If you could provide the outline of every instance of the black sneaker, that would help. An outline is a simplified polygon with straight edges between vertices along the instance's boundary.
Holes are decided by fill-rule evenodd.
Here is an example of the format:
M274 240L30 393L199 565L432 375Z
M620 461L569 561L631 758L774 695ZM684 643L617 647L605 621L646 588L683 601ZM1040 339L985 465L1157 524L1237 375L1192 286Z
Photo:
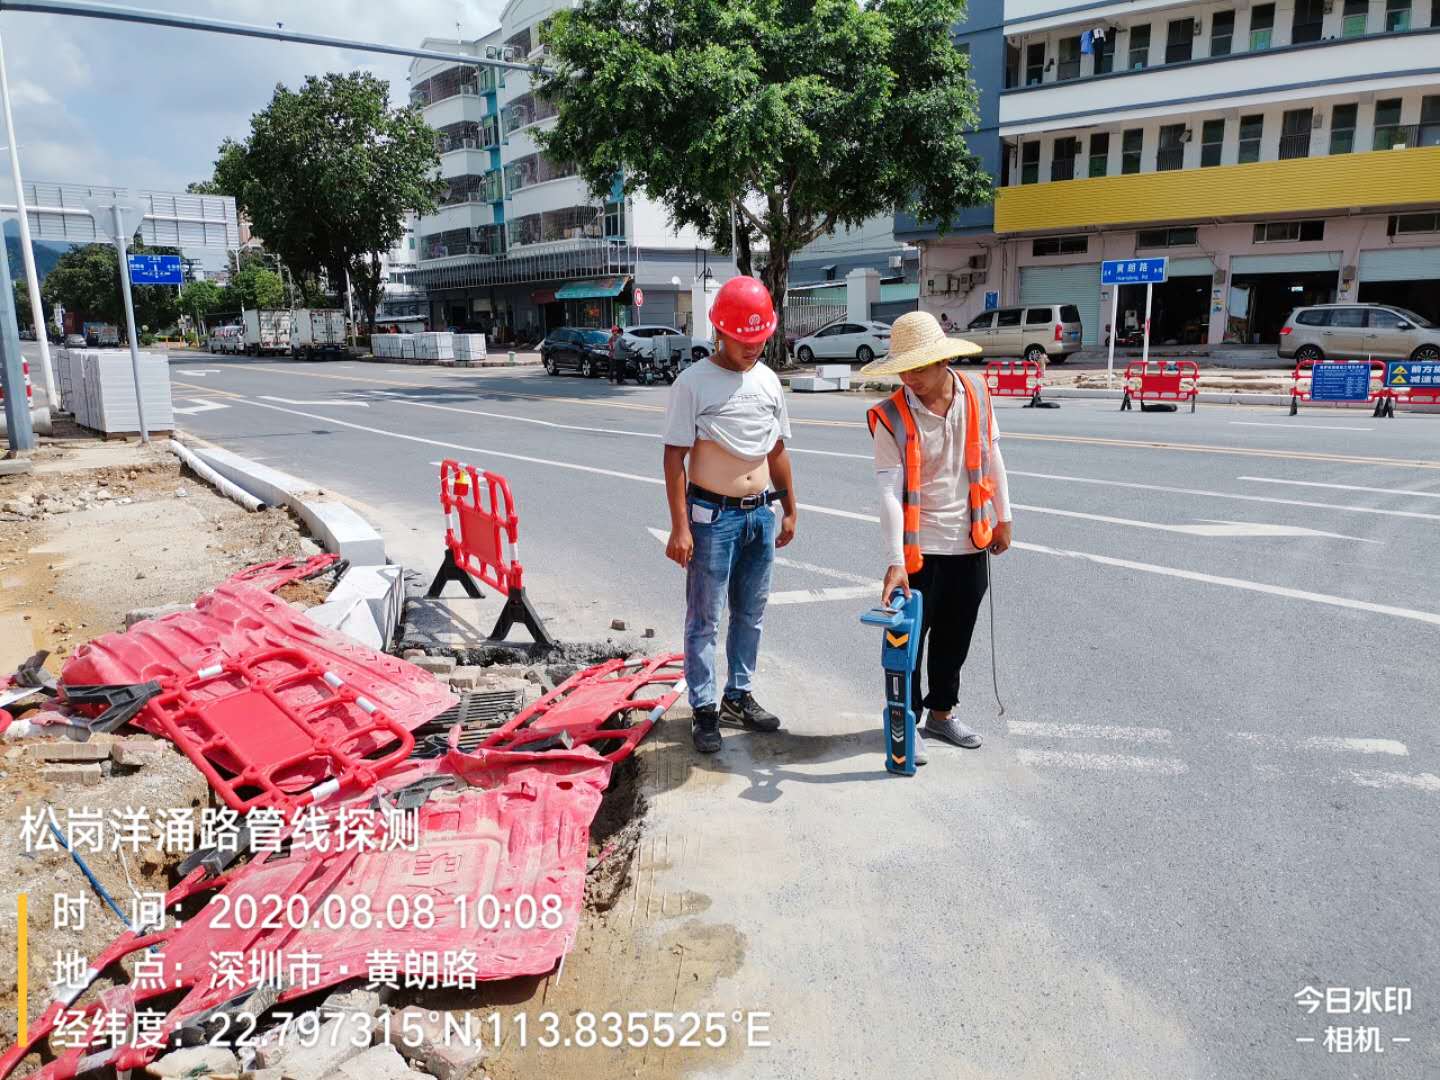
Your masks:
M692 722L692 739L696 751L703 754L717 753L721 748L722 743L719 727L719 716L715 706L704 706L694 710Z
M751 693L747 692L736 698L724 698L720 713L726 722L738 724L749 730L763 732L773 732L779 730L781 723L779 718L758 704Z

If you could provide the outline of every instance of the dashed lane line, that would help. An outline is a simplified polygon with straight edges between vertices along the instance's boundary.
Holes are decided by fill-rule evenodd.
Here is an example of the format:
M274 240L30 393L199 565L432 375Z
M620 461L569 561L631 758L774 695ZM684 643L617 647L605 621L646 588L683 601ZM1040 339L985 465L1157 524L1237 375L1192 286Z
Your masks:
M1408 488L1383 488L1359 485L1297 480L1284 478L1249 476L1239 476L1239 481L1332 490L1347 491L1381 495L1399 495L1422 498L1440 499L1440 492L1419 490Z

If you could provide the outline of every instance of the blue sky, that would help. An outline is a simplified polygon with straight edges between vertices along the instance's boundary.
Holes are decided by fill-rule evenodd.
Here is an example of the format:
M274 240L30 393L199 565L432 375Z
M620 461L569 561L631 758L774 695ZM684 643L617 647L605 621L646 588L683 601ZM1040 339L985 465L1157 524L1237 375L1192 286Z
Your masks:
M269 103L276 82L297 86L307 74L368 69L392 81L392 103L405 102L407 62L404 58L98 20L4 12L0 22L25 179L171 190L210 176L216 147L224 136L245 137L251 115ZM455 37L475 38L497 26L503 0L126 0L128 5L266 25L283 22L287 28L355 39L418 46L425 36ZM0 193L12 198L7 160L0 164Z

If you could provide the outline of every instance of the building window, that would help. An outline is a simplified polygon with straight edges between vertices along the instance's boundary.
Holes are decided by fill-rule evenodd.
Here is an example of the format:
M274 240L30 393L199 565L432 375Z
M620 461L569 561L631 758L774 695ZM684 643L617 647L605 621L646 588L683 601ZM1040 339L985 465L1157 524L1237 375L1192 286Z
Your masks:
M1006 43L1005 86L1007 90L1019 86L1020 64L1020 48Z
M1411 0L1387 0L1386 6L1385 27L1386 32L1405 32L1411 29ZM1436 18L1432 14L1432 22Z
M1224 138L1225 124L1224 119L1205 120L1202 130L1201 167L1213 167L1221 164Z
M1321 40L1325 0L1296 0L1292 29L1292 44L1299 44L1315 42Z
M1026 85L1036 85L1043 81L1046 47L1044 43L1028 45L1026 52Z
M1231 54L1235 19L1235 14L1233 10L1215 12L1213 16L1211 38L1210 53L1212 57L1226 56Z
M1090 136L1089 159L1089 177L1106 177L1108 170L1108 159L1110 138L1108 132L1094 133Z
M1198 243L1196 227L1176 227L1137 231L1136 242L1137 249L1188 246L1194 246Z
M1051 181L1071 180L1076 176L1076 160L1080 152L1080 139L1073 137L1068 137L1055 140L1051 169Z
M414 251L416 248L416 240L413 235L408 238L408 246L409 250Z
M1275 7L1273 3L1254 6L1251 12L1250 37L1250 51L1266 51L1271 47L1274 23Z
M1054 256L1059 255L1082 254L1086 253L1088 249L1088 236L1083 234L1066 236L1039 238L1032 241L1032 256Z
M1309 108L1285 111L1282 120L1282 134L1279 147L1279 160L1288 160L1308 157L1313 123L1313 110Z
M1392 215L1389 219L1388 234L1391 236L1440 232L1440 213L1418 213L1416 214Z
M1241 117L1240 122L1238 153L1237 162L1242 163L1259 162L1263 128L1263 113Z
M1096 37L1093 46L1095 58L1094 65L1095 74L1099 75L1113 73L1118 32L1111 32L1102 38Z
M1141 169L1141 158L1143 146L1143 129L1130 129L1123 132L1122 139L1122 174L1132 174L1139 173Z
M1440 96L1427 96L1422 99L1421 112L1421 121L1418 132L1417 146L1427 147L1440 145Z
M1147 25L1132 27L1130 31L1128 70L1139 70L1147 67L1151 40L1151 26Z
M1354 151L1354 142L1358 108L1355 103L1334 106L1332 113L1332 120L1329 155L1347 154Z
M1040 143L1036 142L1021 143L1021 184L1027 184L1039 183L1039 169Z
M1182 169L1184 165L1184 152L1186 124L1165 125L1160 128L1156 162L1156 171L1172 171Z
M1345 0L1342 21L1342 37L1348 38L1362 36L1366 33L1368 14L1369 0Z
M1080 74L1080 39L1078 35L1061 39L1059 43L1059 59L1057 69L1057 81L1068 81L1078 78Z
M1387 99L1376 102L1373 150L1386 150L1407 145L1407 133L1400 123L1402 99Z
M1253 243L1296 242L1310 242L1324 240L1324 220L1307 220L1305 221L1286 221L1255 224Z
M1191 17L1170 21L1168 26L1165 63L1170 64L1188 61L1192 58L1195 27L1195 21Z
M608 239L622 239L626 236L625 217L625 204L623 200L616 202L606 202L604 213L604 236Z

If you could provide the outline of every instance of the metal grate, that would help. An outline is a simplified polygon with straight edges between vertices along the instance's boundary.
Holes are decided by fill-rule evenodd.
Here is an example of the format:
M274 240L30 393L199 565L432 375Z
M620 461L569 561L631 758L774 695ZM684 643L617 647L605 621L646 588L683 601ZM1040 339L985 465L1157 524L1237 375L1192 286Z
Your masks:
M486 736L519 712L523 704L523 693L519 690L469 692L462 694L459 703L432 718L414 730L415 748L411 756L417 758L439 757L447 749L449 732L457 723L461 725L460 748L466 751L474 750Z

